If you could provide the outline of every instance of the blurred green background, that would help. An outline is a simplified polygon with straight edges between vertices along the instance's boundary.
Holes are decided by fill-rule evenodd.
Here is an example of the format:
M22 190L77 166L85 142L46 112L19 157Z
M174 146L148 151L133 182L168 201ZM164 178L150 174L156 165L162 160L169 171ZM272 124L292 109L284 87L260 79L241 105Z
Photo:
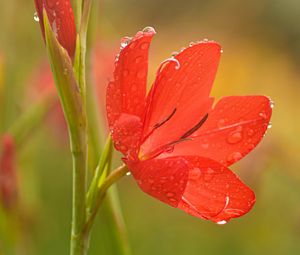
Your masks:
M131 36L144 27L153 26L157 32L150 51L150 80L152 81L159 63L191 42L207 38L220 42L224 50L213 91L216 98L226 95L262 94L270 96L275 103L272 119L272 127L260 145L247 157L232 168L256 191L257 202L253 210L245 216L221 226L195 218L161 203L141 192L131 177L127 177L118 183L122 207L132 249L134 255L167 254L228 254L232 255L281 254L300 254L300 101L300 24L299 20L300 4L299 0L257 0L251 1L229 0L225 1L217 0L166 1L162 0L95 1L91 38L91 45L100 44L114 53L118 50L120 38L127 35ZM22 213L26 219L22 230L24 243L28 252L19 254L68 254L71 208L71 159L67 139L62 139L65 130L45 120L28 136L23 144L17 148L17 165ZM0 89L3 95L0 104L1 132L6 131L30 105L33 101L28 99L28 92L32 86L32 78L47 57L38 23L33 20L34 10L34 1L12 0L0 2ZM93 230L90 254L117 254L106 232L110 226L99 218ZM0 247L14 240L4 226L0 235ZM102 87L106 85L107 77L103 77ZM117 154L114 165L120 164ZM3 215L0 224L4 225Z

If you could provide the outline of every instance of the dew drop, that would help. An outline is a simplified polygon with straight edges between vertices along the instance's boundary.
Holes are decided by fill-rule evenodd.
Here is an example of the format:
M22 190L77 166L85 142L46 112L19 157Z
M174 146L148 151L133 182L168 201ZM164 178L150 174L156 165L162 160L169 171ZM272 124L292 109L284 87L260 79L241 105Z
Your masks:
M217 124L218 127L221 128L225 126L225 119L220 119Z
M253 136L254 134L254 130L253 129L249 129L247 133L249 137L250 136Z
M35 12L33 17L34 21L39 22L40 20L37 12Z
M270 101L270 107L273 108L274 108L275 104L271 99Z
M122 75L123 73L123 77L127 77L129 73L129 71L125 69L124 71L123 69Z
M123 49L131 42L132 38L133 37L123 37L121 40L121 49Z
M271 122L270 122L267 127L268 129L272 128L272 126Z
M143 58L142 56L138 56L137 58L136 56L135 63L137 63L137 64L141 62L142 62Z
M141 44L140 47L143 51L144 50L148 49L149 45L149 43L147 42L145 42Z
M206 140L201 143L201 147L204 149L208 149L209 147L209 142Z
M154 182L155 181L151 178L148 178L148 183L153 184Z
M155 29L152 27L149 26L145 27L142 31L142 32L147 33L156 33Z
M242 154L239 152L233 152L233 153L229 155L227 161L230 162L235 162L241 159L242 158Z
M262 113L259 113L259 116L265 119L267 118L266 114L264 112L260 112Z
M192 180L198 180L200 177L202 173L200 168L194 168L190 170L189 175L189 179Z
M169 198L171 198L175 196L176 195L172 192L168 192L167 194L166 192L166 196Z
M215 171L211 168L207 168L207 173L209 174L213 174Z
M224 51L222 48L220 51L221 55Z
M146 75L146 74L145 70L139 70L137 74L137 76L139 79L143 79Z
M216 224L220 225L224 225L228 222L226 220L222 220L220 222L219 220Z
M230 133L228 137L227 138L227 142L231 144L235 144L241 141L242 139L242 133L238 131L236 132L234 132Z
M126 176L130 176L131 174L131 172L127 172L126 175Z

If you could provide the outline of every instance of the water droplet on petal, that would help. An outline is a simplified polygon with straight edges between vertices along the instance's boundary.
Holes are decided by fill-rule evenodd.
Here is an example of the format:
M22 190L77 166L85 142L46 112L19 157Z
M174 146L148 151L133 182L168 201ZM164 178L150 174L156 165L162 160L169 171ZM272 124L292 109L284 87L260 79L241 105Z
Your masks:
M264 112L260 112L262 113L259 113L259 116L265 119L267 118L266 114Z
M130 176L131 174L131 172L127 172L126 175L126 176Z
M124 77L128 76L129 72L129 71L125 69L125 71L124 69L122 75L123 73L123 77Z
M225 119L220 119L217 124L218 127L221 128L225 126Z
M271 99L270 101L270 107L273 108L274 108L275 104Z
M40 20L37 12L35 12L33 17L34 21L39 22Z
M222 54L224 52L223 49L220 49L220 53Z
M242 154L239 152L233 152L233 153L229 155L227 161L230 162L235 162L241 159L242 158Z
M137 63L137 64L141 62L142 62L143 58L142 56L138 56L137 58L136 56L135 63Z
M207 169L206 173L210 174L214 174L215 171L211 168L207 168Z
M242 139L242 133L238 131L237 132L233 132L228 135L227 140L228 143L233 144L240 142Z
M191 169L189 173L189 179L192 180L198 180L200 178L201 174L202 174L201 169L196 167L196 168Z
M131 42L132 38L133 37L123 37L121 40L121 49L123 49Z
M154 184L154 180L152 178L148 178L148 183L152 184L153 182Z
M137 76L139 79L143 79L146 75L146 74L145 70L142 69L138 71Z
M215 224L222 225L223 225L227 223L227 221L226 220L223 220L219 221Z
M167 194L166 192L166 196L169 198L171 198L175 196L176 195L172 192L168 192Z
M149 48L149 43L147 42L145 42L141 44L140 47L142 50L145 50Z
M253 136L254 134L254 130L253 129L249 129L247 133L249 137L250 136Z
M149 26L145 27L142 31L142 32L147 33L156 33L155 29L152 27Z
M208 149L209 147L209 142L206 140L205 140L201 143L201 147L204 149Z
M268 129L272 128L272 126L271 122L270 122L267 127Z

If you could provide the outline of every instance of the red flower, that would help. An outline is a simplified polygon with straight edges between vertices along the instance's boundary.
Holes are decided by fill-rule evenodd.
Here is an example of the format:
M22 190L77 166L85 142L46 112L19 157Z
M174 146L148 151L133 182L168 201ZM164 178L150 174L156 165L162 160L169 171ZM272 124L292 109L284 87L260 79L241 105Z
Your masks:
M249 153L261 140L267 128L272 111L271 101L265 96L232 96L223 98L212 107L214 99L209 96L218 65L221 52L220 46L215 42L198 42L185 49L175 56L163 62L158 71L153 86L146 97L146 91L148 60L148 51L152 37L155 33L154 29L148 28L136 34L133 39L129 39L121 44L122 48L117 60L114 75L114 81L110 82L107 91L107 115L110 129L116 149L125 154L123 160L127 164L140 187L146 193L172 206L177 207L195 216L222 224L233 218L242 216L250 210L255 202L255 196L252 190L243 183L228 167Z
M15 152L14 141L12 137L8 135L4 135L1 139L0 158L0 203L2 203L4 207L8 209L12 208L16 201L17 195L17 182L15 162Z
M56 36L59 42L68 52L71 58L73 58L75 50L76 44L76 28L74 19L74 15L70 1L71 0L35 0L35 4L43 36L45 37L44 25L43 16L43 9L45 9L47 13L49 21L51 25L52 29Z

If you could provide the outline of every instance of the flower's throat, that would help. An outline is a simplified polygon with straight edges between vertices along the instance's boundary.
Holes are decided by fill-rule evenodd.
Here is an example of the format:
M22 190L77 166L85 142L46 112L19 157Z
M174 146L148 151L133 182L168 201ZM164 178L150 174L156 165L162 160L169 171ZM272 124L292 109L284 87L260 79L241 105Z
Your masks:
M175 145L179 143L194 139L190 136L194 133L205 123L208 118L208 113L206 113L195 126L190 129L186 132L177 140L170 142L167 144L159 147L148 154L144 155L143 155L140 150L139 154L139 158L142 160L151 159L156 157L163 153L168 151L172 151ZM153 130L144 138L143 142L158 128L160 127L168 121L173 117L176 111L176 107L171 114L166 118L162 121L154 125Z

